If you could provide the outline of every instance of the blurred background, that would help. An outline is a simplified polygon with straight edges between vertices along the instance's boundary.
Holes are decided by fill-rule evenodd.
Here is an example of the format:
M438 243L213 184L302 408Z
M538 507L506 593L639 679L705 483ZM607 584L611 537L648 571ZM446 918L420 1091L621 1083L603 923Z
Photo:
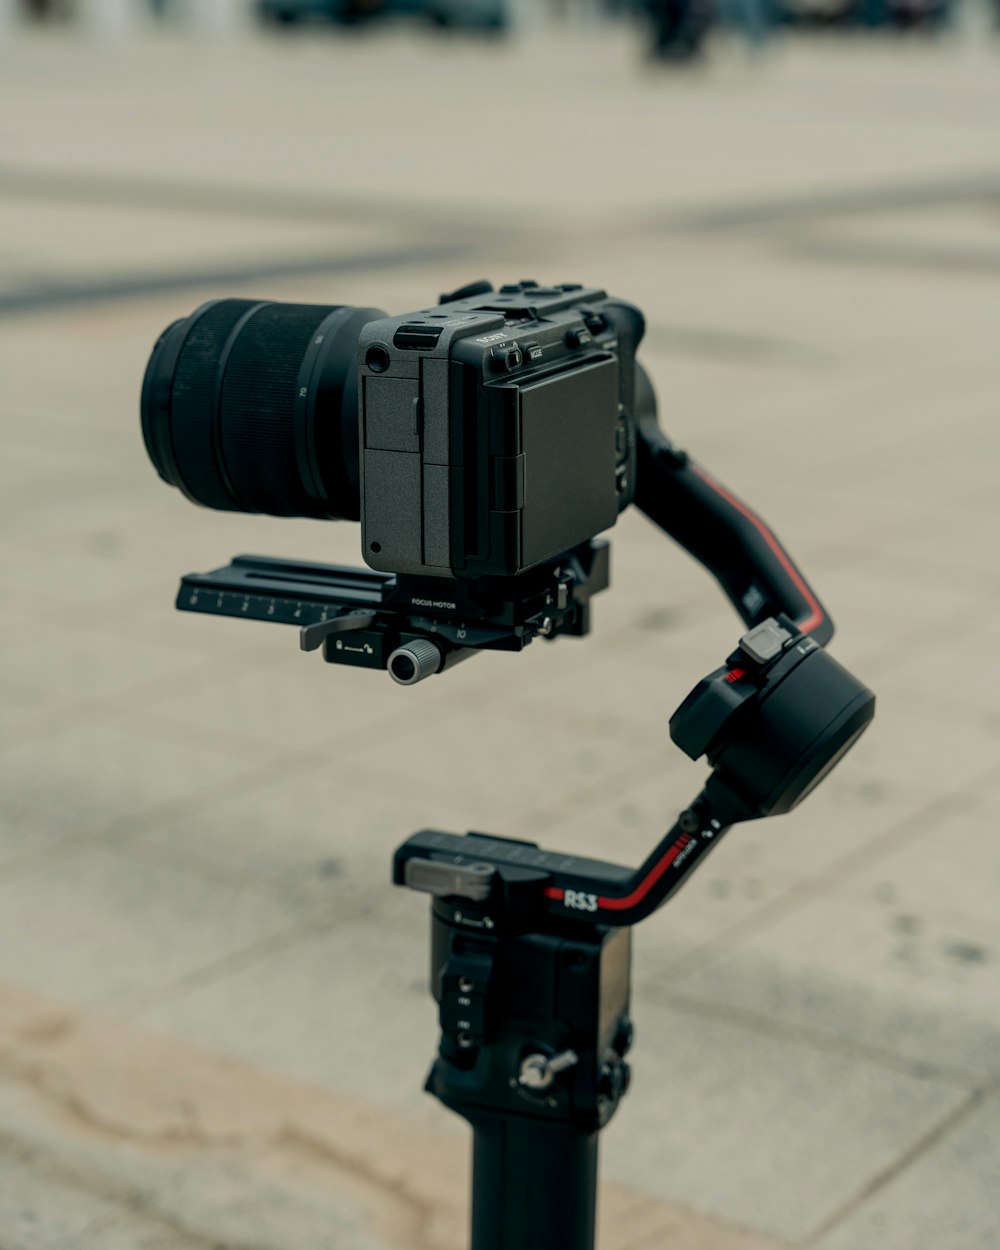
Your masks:
M613 530L613 588L595 601L593 635L477 659L414 689L300 654L293 630L174 613L177 577L247 552L360 563L358 527L204 512L159 482L141 447L137 395L148 352L164 325L220 294L416 310L471 279L591 282L640 305L650 326L640 354L656 383L664 427L775 526L829 606L839 628L832 650L879 693L876 724L834 775L792 816L736 830L685 890L636 932L634 1088L603 1138L602 1247L626 1250L991 1250L1000 1242L1000 841L999 573L1000 41L986 0L679 0L653 4L472 0L159 0L0 0L0 544L4 647L0 677L0 1245L5 1250L453 1250L466 1245L467 1131L420 1091L436 1042L423 899L389 886L390 853L414 829L492 830L637 864L704 775L669 743L666 720L682 696L733 647L740 627L710 579L636 513Z

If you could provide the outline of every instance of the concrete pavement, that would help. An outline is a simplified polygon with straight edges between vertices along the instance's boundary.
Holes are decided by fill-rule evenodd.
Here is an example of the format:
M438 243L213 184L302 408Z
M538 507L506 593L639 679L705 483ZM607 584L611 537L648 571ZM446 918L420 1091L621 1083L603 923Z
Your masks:
M703 775L669 744L665 721L681 696L734 645L738 625L706 576L632 514L613 531L614 589L595 602L592 637L475 661L412 691L299 654L291 632L173 613L176 577L243 551L358 562L357 527L201 512L157 481L138 437L137 390L149 348L164 324L219 293L411 308L477 275L599 282L647 310L646 360L671 433L763 512L799 558L839 622L834 651L879 693L877 725L822 788L793 816L735 832L684 891L637 932L635 1087L605 1137L602 1248L627 1250L993 1250L1000 1236L1000 842L1000 580L996 566L1000 155L996 50L968 43L796 42L755 67L725 48L703 75L649 74L627 30L538 30L503 47L400 36L199 42L180 33L104 41L66 31L11 35L0 46L0 402L3 411L0 889L0 1248L427 1250L465 1245L466 1133L419 1090L436 1041L425 977L425 905L387 884L390 851L416 827L492 829L637 863Z

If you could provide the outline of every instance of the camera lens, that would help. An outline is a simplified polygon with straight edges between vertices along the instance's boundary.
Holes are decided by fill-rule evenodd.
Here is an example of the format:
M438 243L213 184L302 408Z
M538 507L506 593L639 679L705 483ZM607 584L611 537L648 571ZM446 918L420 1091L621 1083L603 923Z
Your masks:
M157 342L147 366L142 393L142 427L146 448L161 477L195 502L216 509L290 516L356 520L360 519L357 368L357 341L362 326L385 315L380 310L347 306L303 305L231 299L205 304L192 315L169 326Z

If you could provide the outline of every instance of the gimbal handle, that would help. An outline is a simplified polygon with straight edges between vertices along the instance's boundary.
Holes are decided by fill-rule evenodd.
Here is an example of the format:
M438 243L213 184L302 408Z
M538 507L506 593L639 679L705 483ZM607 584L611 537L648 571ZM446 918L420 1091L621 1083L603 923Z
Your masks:
M834 635L831 618L784 547L763 520L667 438L658 425L653 404L647 402L637 419L637 460L635 502L638 508L712 573L748 627L783 613L802 632L824 647Z
M535 842L478 834L458 835L427 829L410 837L394 854L393 882L437 896L453 904L461 923L492 929L504 917L517 925L545 929L547 920L574 920L611 927L631 926L647 916L664 902L728 828L699 802L683 813L638 870L591 858L542 850Z

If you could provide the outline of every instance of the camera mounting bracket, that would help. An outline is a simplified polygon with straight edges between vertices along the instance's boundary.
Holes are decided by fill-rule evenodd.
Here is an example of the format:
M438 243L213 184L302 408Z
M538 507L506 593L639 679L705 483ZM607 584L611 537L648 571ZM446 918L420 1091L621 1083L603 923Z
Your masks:
M283 560L253 555L236 556L229 565L205 574L189 574L182 579L175 606L181 610L298 625L302 650L322 649L326 662L386 670L401 684L412 684L481 650L520 651L536 637L584 636L590 629L589 598L609 585L609 543L592 539L514 578L461 581L386 574L349 566Z

